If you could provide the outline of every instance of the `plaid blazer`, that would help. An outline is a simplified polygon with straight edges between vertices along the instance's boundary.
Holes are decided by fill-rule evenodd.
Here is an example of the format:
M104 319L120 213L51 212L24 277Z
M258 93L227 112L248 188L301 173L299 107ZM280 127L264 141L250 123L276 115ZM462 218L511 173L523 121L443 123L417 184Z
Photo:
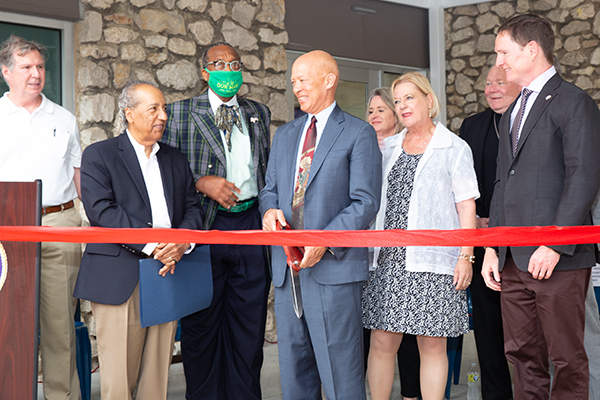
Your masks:
M161 141L174 147L184 153L187 157L195 180L208 175L226 177L226 167L225 148L219 131L214 122L215 115L210 106L208 95L208 89L198 96L168 104L167 109L168 119L165 131ZM241 113L249 132L250 140L257 183L259 191L264 188L270 141L269 133L270 119L270 110L263 104L250 100L237 97ZM203 215L203 229L210 229L218 210L218 203L199 192L199 201L202 205Z

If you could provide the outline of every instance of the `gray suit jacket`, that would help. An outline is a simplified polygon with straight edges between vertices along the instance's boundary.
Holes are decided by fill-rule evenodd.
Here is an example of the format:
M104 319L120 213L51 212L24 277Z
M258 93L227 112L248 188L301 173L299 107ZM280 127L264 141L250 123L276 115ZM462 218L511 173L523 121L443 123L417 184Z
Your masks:
M512 157L509 130L510 116L516 102L506 111L501 119L497 174L491 207L490 226L574 226L591 224L590 211L595 197L600 187L600 113L596 104L583 90L554 75L545 85L534 103L522 129L515 158ZM594 245L578 245L548 246L562 254L555 270L571 270L591 267L595 264ZM526 271L530 257L537 247L511 247L511 252L516 265L521 271ZM504 266L507 248L503 246L500 250L500 269Z
M381 157L375 131L369 124L346 113L336 106L330 115L315 152L305 192L304 215L305 229L331 230L358 230L367 229L370 222L374 219L379 208L382 176ZM274 136L266 177L266 184L260 194L260 209L262 213L271 208L283 210L286 220L291 221L294 179L297 172L297 153L307 116L303 116L279 128ZM332 248L333 254L326 252L321 261L309 269L316 281L322 284L337 284L361 281L368 279L368 248ZM273 282L279 288L285 280L286 258L281 246L274 246L272 260Z

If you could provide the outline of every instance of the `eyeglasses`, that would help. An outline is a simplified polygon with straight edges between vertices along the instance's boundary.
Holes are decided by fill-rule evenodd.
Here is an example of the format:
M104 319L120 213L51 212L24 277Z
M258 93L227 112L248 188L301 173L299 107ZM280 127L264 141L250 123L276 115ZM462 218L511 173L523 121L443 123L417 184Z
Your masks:
M239 71L242 69L243 63L240 61L234 60L236 61L227 62L220 60L219 60L207 63L207 66L213 64L216 71L223 71L229 65L230 69L233 71Z

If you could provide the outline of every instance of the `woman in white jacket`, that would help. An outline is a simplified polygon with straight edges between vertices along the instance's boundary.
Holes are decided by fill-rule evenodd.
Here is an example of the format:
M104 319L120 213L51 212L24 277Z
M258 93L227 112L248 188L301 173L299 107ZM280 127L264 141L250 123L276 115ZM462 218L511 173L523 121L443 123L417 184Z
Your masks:
M363 326L372 330L368 369L369 384L373 400L389 399L393 381L395 355L401 342L403 333L417 335L421 361L421 392L424 400L443 400L447 374L446 338L469 332L465 289L470 283L472 275L473 247L439 247L433 246L375 248L373 268L363 294ZM383 173L382 202L376 222L376 229L475 229L475 200L479 195L471 151L466 143L439 123L434 123L432 119L439 113L439 102L426 78L421 73L411 72L396 79L392 85L395 108L401 123L406 127L401 133L386 139L383 161Z

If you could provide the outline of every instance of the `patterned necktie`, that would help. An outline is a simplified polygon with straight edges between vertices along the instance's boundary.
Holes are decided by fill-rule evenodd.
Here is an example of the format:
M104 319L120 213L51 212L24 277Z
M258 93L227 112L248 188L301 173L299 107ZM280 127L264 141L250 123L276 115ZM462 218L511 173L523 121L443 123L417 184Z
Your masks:
M519 138L519 131L525 111L526 105L528 98L532 92L530 89L524 88L522 92L522 98L520 107L512 126L511 132L512 152L513 158L515 157Z
M299 165L297 181L295 187L292 205L292 228L297 229L304 229L304 221L303 216L305 191L314 153L315 149L317 133L316 126L317 118L313 116L305 137L304 143Z
M225 136L229 152L231 152L231 136L234 123L238 128L242 133L242 126L241 121L239 115L239 107L236 105L232 106L228 106L222 103L218 108L215 117L215 122L218 128L225 132Z

